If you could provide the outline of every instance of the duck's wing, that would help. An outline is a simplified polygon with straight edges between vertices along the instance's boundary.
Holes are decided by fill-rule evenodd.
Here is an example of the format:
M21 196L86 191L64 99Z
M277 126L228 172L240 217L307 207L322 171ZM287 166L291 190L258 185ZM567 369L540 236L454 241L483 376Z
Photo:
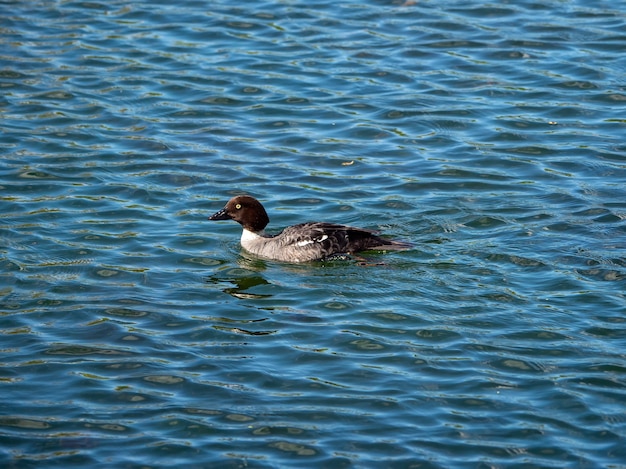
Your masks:
M339 224L315 222L309 222L286 228L279 236L283 242L286 249L289 245L295 250L307 254L314 259L319 259L338 254L352 253L367 250L395 250L408 249L410 244L381 238L375 231Z

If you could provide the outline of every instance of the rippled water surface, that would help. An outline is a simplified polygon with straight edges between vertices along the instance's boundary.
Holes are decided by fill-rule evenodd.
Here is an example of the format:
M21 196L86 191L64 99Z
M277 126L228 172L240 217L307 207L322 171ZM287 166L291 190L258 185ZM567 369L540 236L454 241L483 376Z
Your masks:
M454 467L626 467L626 8L624 2L570 0L539 2L395 1L334 2L320 1L49 1L0 2L0 467L325 467L449 468ZM415 243L415 250L293 266L253 258L240 251L238 224L205 220L233 195L249 193L264 201L275 229L307 220L322 220L379 229L387 235Z

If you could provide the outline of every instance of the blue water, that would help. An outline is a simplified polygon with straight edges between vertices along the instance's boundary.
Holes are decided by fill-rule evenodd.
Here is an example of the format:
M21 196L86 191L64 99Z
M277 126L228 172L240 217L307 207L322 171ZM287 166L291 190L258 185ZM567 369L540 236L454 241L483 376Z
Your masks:
M626 3L572 0L542 2L392 1L337 2L319 1L34 1L0 2L0 467L215 467L434 468L515 467L626 468ZM238 224L205 220L233 195L251 193L264 203L271 217L270 231L312 219L380 229L386 235L415 243L414 251L367 254L361 259L291 265L255 259L240 250Z

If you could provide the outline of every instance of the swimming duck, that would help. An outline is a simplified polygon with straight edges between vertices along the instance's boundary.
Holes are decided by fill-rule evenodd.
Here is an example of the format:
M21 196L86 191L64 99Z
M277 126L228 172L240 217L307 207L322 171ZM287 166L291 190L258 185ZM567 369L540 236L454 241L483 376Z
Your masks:
M269 218L262 204L252 196L242 195L234 197L228 201L224 208L209 217L208 220L224 220L231 219L242 225L243 229L240 243L245 250L260 257L272 260L297 263L324 259L333 256L368 250L388 251L395 250L405 250L413 247L408 243L386 239L377 235L375 231L338 224L321 222L309 222L287 227L277 235L266 235L264 231L269 222Z

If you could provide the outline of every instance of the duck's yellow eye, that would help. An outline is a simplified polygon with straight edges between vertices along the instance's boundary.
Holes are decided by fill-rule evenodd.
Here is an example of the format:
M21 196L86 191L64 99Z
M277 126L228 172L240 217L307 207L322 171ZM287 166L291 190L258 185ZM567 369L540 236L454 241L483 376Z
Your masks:
M235 205L236 209L241 209L242 205L241 204L237 204Z

